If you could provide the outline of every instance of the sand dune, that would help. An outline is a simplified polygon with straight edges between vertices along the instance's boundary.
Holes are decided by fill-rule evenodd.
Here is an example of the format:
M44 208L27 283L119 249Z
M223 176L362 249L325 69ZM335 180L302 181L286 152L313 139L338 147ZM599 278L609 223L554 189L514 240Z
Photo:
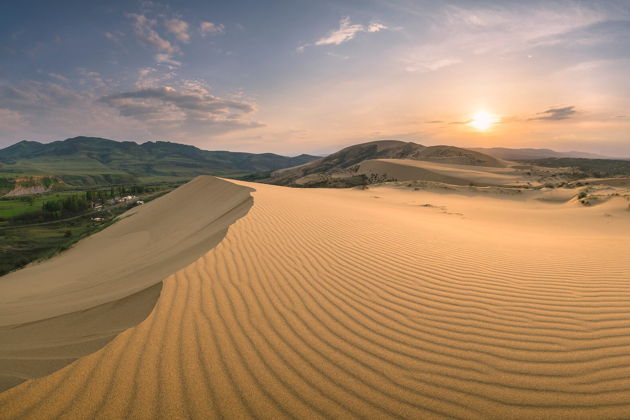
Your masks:
M375 175L400 181L409 180L418 180L440 182L456 185L467 185L471 184L487 186L492 185L524 185L528 179L523 172L510 167L496 167L465 165L432 162L404 159L374 159L364 161L359 166L356 174ZM535 182L533 178L528 181Z
M160 292L161 282L165 277L193 262L219 242L232 222L246 213L251 204L250 189L223 181L199 178L194 181L161 198L131 210L124 214L119 222L83 241L68 251L48 261L28 267L0 278L0 391L29 378L42 376L60 368L81 356L94 352L120 332L142 321L152 310Z
M605 216L601 206L585 207L568 202L549 204L527 195L469 197L461 194L406 190L383 187L358 190L291 189L267 185L238 183L255 189L253 208L233 224L221 242L201 258L165 280L156 306L145 320L117 336L103 348L45 377L24 383L0 394L0 418L408 418L589 419L626 417L630 411L630 249L630 216L625 199L606 202ZM207 178L194 181L212 188L218 182ZM234 186L235 195L250 190Z

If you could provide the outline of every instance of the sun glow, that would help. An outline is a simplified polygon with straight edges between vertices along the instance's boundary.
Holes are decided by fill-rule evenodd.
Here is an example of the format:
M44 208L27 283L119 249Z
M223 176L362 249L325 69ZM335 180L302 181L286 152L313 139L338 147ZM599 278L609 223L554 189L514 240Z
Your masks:
M479 111L473 116L471 121L467 124L479 130L485 131L492 127L495 123L499 122L499 118L496 116L485 111Z

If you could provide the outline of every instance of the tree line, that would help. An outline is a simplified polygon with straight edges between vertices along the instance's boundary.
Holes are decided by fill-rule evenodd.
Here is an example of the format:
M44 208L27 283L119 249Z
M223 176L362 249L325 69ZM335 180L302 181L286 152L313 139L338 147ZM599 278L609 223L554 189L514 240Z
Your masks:
M26 212L15 216L10 220L14 223L34 223L61 219L79 215L98 205L104 205L109 201L118 198L130 195L135 195L157 191L159 187L151 187L140 185L111 187L109 190L92 190L47 200L43 202L40 210Z

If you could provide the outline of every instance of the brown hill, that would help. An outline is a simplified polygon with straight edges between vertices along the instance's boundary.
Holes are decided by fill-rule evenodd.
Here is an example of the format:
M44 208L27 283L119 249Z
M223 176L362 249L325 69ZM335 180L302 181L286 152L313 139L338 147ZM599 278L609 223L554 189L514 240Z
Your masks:
M270 177L257 180L261 182L279 185L302 186L350 186L364 183L364 176L356 174L356 170L361 162L373 159L404 159L453 164L482 166L497 168L506 166L504 162L491 156L478 152L445 145L427 147L416 143L393 140L380 140L350 146L330 155L296 167L283 169L273 172Z

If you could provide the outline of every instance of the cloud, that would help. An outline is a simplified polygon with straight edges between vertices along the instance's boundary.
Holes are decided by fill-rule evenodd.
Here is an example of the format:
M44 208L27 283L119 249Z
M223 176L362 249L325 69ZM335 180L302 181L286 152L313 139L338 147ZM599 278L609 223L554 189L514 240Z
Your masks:
M225 28L223 24L216 24L212 22L209 22L205 21L201 23L199 27L199 31L202 37L204 37L209 34L218 33L223 33Z
M194 83L182 88L166 87L149 87L102 97L98 101L118 110L121 116L141 121L149 125L149 131L162 132L167 129L174 133L194 135L205 134L215 134L240 129L260 127L261 123L249 121L245 117L256 111L255 104L242 100L225 99L214 95L204 88Z
M54 138L65 138L81 134L120 137L134 137L155 138L155 134L150 136L145 127L138 122L121 117L110 107L94 102L95 94L88 85L83 91L71 90L52 82L42 82L29 80L9 86L0 84L0 144L9 143L26 138L32 140L48 141ZM91 75L86 76L80 75L82 79Z
M133 20L133 26L135 34L142 40L156 49L161 52L172 54L179 51L177 47L173 45L167 40L163 39L154 28L157 23L155 19L150 19L143 15L130 13L126 15Z
M424 73L436 71L443 68L448 67L452 65L460 63L463 60L456 58L441 58L433 60L427 60L419 59L415 56L411 56L406 59L406 63L405 70L408 72L415 72Z
M85 87L87 91L93 92L97 91L101 91L107 87L111 80L107 80L98 72L92 71L82 68L78 68L76 71L79 76L78 82L81 86Z
M602 7L570 1L564 2L542 2L531 4L527 2L516 4L509 2L471 2L447 3L428 12L420 3L404 9L404 13L417 15L425 35L419 42L412 42L401 48L398 54L403 67L410 72L429 72L461 62L475 60L477 56L487 56L493 59L514 54L531 55L533 49L552 45L565 48L576 43L576 39L599 39L603 37L597 31L603 31L602 25L610 31L610 24L603 24L612 17ZM612 38L610 34L602 38Z
M0 108L4 108L19 111L40 110L44 111L51 108L68 106L80 101L80 95L55 83L50 82L27 81L15 86L0 86Z
M447 5L441 12L443 19L439 20L441 24L446 24L447 28L455 28L471 34L491 33L496 34L503 33L507 37L495 41L502 45L512 42L528 42L535 43L547 37L561 34L605 20L606 16L600 8L581 5L576 2L558 3L550 3L542 2L539 7L526 3L516 5L511 4L488 6L490 5L475 4L471 2L471 6L463 6Z
M48 75L50 77L61 82L66 82L69 80L65 76L58 74L50 72Z
M389 28L385 25L381 23L377 22L372 22L368 25L367 30L367 32L374 33L374 32L378 32L382 30L388 29Z
M568 119L572 116L577 113L574 106L565 106L567 107L554 108L550 108L542 112L537 113L538 117L533 117L528 120L563 120Z
M354 38L356 34L365 30L364 25L355 24L351 24L349 17L345 17L340 21L340 25L339 29L331 31L328 35L321 38L313 44L317 46L328 45L338 45L344 42L346 42Z
M337 58L342 60L346 60L349 59L349 56L335 53L330 51L326 52L326 55Z
M119 47L125 50L126 50L126 46L124 44L123 39L125 36L125 34L121 32L118 31L114 32L106 32L102 35L106 38L111 41Z
M176 38L180 41L186 43L190 42L190 35L188 34L189 24L183 20L177 18L173 18L168 20L164 22L164 25L169 32L175 35Z
M175 72L171 71L164 72L162 69L153 67L143 67L138 70L138 75L137 79L135 83L135 87L139 89L145 88L154 87L158 85L162 85L169 81L173 79L177 76Z
M159 53L154 56L156 63L161 64L167 64L172 70L173 68L181 66L181 62L174 59L172 57L170 54L163 53Z
M12 134L17 133L24 127L25 123L23 116L19 112L9 109L0 108L0 133L5 134Z
M339 45L355 38L358 33L367 32L372 34L389 28L385 25L375 21L371 22L366 26L359 24L352 24L349 16L340 20L338 29L330 31L327 35L310 44L306 44L302 45L297 48L297 52L303 52L306 47L312 45L316 46Z
M594 47L602 44L617 45L622 51L627 53L627 43L625 41L630 34L630 15L624 18L621 16L610 16L591 21L581 26L574 27L569 30L547 36L541 37L533 41L534 45L551 47L559 45L574 47Z

